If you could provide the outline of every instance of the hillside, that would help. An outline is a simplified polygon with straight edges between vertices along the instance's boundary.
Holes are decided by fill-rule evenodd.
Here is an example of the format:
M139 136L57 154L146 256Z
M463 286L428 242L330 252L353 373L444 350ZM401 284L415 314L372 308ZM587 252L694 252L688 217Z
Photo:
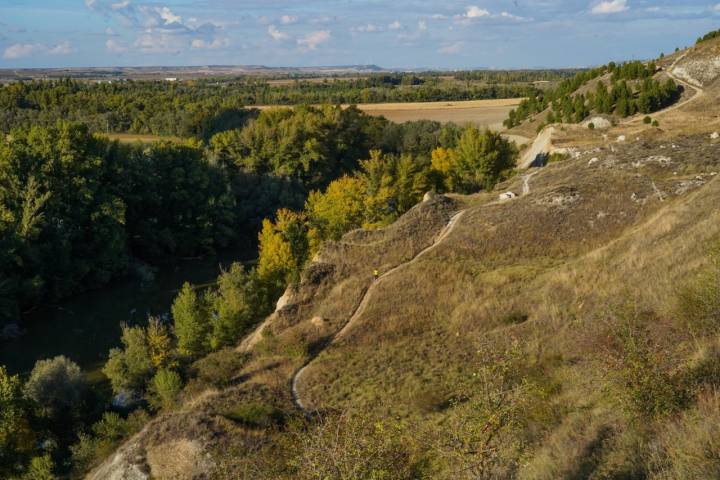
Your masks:
M718 458L720 395L718 316L718 264L712 261L711 248L720 238L720 140L713 133L720 130L718 71L717 43L713 39L674 57L670 74L699 88L672 108L652 114L659 126L644 124L641 117L629 117L608 128L591 130L581 125L555 125L543 154L559 149L567 155L545 166L524 171L487 192L474 195L429 196L388 228L372 231L357 230L325 245L267 319L236 348L221 351L195 363L195 378L185 387L182 406L156 417L87 478L96 479L196 478L597 478L716 478L720 473ZM503 192L515 192L515 199L498 200Z

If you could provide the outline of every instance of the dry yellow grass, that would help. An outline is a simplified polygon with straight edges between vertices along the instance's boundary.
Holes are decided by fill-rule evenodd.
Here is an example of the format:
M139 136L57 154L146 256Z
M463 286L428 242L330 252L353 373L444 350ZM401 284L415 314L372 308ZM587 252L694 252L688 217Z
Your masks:
M162 136L147 134L114 133L106 134L106 136L112 140L117 140L123 143L136 143L134 142L150 143L160 141L169 141L175 143L180 143L183 141L181 138L173 136Z
M431 120L443 123L454 122L460 124L473 124L498 130L502 129L502 123L507 117L510 111L524 99L520 98L508 99L477 100L467 101L395 103L365 104L356 105L359 109L371 115L384 117L391 121L399 123L420 120ZM283 108L283 106L257 106L252 108L263 110L273 108Z

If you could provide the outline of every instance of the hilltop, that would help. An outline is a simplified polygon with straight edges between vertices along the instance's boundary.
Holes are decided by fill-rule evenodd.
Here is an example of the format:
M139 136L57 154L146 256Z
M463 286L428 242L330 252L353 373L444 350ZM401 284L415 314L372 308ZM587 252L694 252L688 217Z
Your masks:
M553 155L545 167L525 170L489 191L473 195L429 196L389 227L373 231L357 230L326 244L282 298L276 311L236 348L220 351L196 363L197 376L184 390L182 406L153 420L88 478L327 478L368 478L368 472L386 472L390 478L715 478L720 472L716 452L720 414L717 317L717 267L711 253L720 238L720 110L720 40L714 38L660 60L655 79L675 78L685 87L674 105L652 113L655 124L643 122L644 114L609 119L607 127L591 129L585 124L554 124L543 132L543 147L533 154ZM530 136L526 123L511 133ZM715 306L709 310L695 302L698 298Z

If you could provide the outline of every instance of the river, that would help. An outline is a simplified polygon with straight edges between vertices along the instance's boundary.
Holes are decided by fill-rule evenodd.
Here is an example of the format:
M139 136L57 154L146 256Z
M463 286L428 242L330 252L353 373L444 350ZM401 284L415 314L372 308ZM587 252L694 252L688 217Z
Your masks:
M144 322L148 315L161 315L169 312L172 301L184 282L188 281L195 285L214 283L221 269L240 259L252 258L252 253L235 251L204 259L181 260L172 265L157 268L153 281L143 283L136 279L125 279L117 281L101 289L83 293L54 305L41 306L24 315L22 325L25 334L14 340L0 340L0 365L5 365L11 374L29 372L37 360L64 355L77 363L91 375L96 375L106 359L109 349L120 345L121 323L136 324Z

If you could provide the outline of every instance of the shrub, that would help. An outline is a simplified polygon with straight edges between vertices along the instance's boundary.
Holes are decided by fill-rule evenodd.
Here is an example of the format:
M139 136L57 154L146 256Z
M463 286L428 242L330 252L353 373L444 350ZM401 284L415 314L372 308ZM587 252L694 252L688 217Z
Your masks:
M116 348L110 350L108 360L103 368L103 373L110 379L114 393L129 391L144 391L147 380L151 377L154 370L153 365L151 350L145 330L139 326L131 327L123 325L121 338L124 349Z
M652 122L652 126L655 127L659 127L660 124L659 123L657 120L653 120Z
M335 415L320 418L315 424L299 424L291 427L289 443L284 446L292 454L288 467L291 474L287 477L300 480L340 478L345 479L372 480L396 480L425 478L419 464L413 460L413 444L404 437L400 427L391 423L374 420L365 416Z
M680 291L678 305L678 314L685 322L688 328L697 333L703 333L720 326L720 245L713 247L710 257L710 264L702 270Z
M54 415L62 411L76 411L80 405L84 393L85 383L83 375L79 366L64 356L59 356L52 359L37 361L25 386L25 395L35 402L44 414Z
M150 388L150 403L159 408L170 408L174 406L182 389L183 383L179 374L173 370L161 369L156 374L152 380Z
M652 122L652 120L650 116L645 116L643 120L644 124L651 124Z
M670 414L683 406L687 399L687 392L682 378L674 377L670 372L670 362L666 354L657 345L653 345L649 331L638 323L642 317L631 320L637 323L632 323L625 327L619 336L621 353L617 359L617 381L622 392L621 405L631 417L651 418Z
M696 406L684 414L676 421L669 424L661 434L650 457L650 479L657 480L692 479L701 479L720 478L720 458L717 453L720 447L720 393L716 391L709 391L700 396Z
M191 367L190 372L195 381L220 388L228 387L241 370L246 361L247 357L239 353L233 348L226 348L210 354L195 362Z
M211 326L208 317L207 307L205 303L192 286L186 282L172 304L171 309L180 353L191 358L197 358L208 352L209 346L208 334Z
M41 457L34 457L31 461L28 469L25 475L23 476L23 480L55 480L58 478L53 474L54 465L50 455L45 455Z
M91 434L80 433L78 442L70 448L72 456L73 476L79 478L87 471L111 454L122 441L139 431L150 420L148 415L144 410L140 409L133 412L125 419L113 412L106 412L100 421L96 422L91 429Z
M590 130L594 130L595 128L595 124L592 122L591 121L588 125L588 127Z
M229 419L251 428L267 428L273 425L279 424L283 422L284 416L280 410L270 405L259 403L250 403L239 406L225 413L224 416Z

